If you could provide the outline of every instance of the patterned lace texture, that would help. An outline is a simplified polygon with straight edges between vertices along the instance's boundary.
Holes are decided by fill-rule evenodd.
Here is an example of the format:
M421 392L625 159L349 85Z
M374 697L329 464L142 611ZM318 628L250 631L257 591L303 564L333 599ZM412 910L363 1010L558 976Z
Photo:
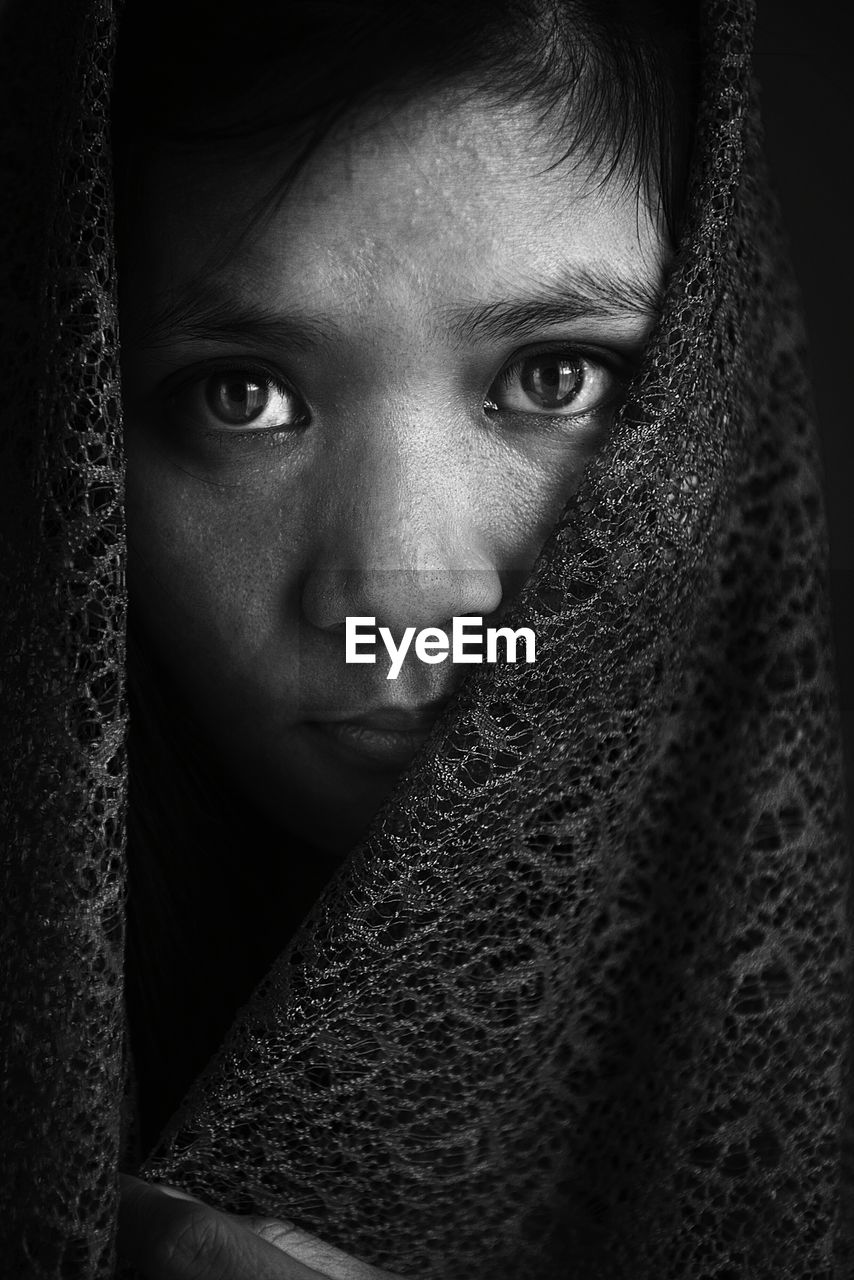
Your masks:
M4 391L0 404L0 807L3 849L0 871L0 1275L12 1280L48 1277L98 1277L111 1275L119 1111L123 1094L122 1043L124 728L123 668L124 640L123 527L116 326L110 237L110 188L106 131L113 18L110 4L75 0L31 4L5 0L0 9L0 334Z
M841 775L825 596L823 514L797 309L760 160L749 76L750 6L711 0L704 5L704 85L687 232L650 353L613 435L544 550L515 613L538 633L538 664L478 670L261 989L257 991L146 1170L230 1211L286 1216L367 1261L422 1280L808 1280L850 1276L853 1263L841 1173L850 981ZM8 261L37 264L37 278L4 275L5 348L16 353L5 398L3 527L12 566L4 674L11 672L8 821L1 997L11 1034L5 1034L3 1204L20 1208L3 1222L15 1276L106 1276L120 1094L118 956L121 611L113 330L104 196L103 87L109 64L109 5L65 2L40 58L48 78L34 93L19 69L10 81L46 140L49 207L27 208ZM20 138L4 134L4 180L22 182Z

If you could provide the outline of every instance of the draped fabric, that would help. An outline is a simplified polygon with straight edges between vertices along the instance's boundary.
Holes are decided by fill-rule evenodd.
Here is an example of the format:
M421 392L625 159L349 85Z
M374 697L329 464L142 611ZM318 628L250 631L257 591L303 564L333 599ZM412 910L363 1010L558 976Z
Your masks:
M797 305L761 160L749 63L750 5L706 0L703 23L703 86L685 230L658 327L611 436L547 543L509 621L536 629L537 664L478 669L234 1027L144 1169L228 1210L286 1217L369 1262L425 1280L582 1277L586 1280L826 1280L851 1274L853 1208L842 1172L851 995L847 853L826 595L823 509ZM3 328L4 743L3 1095L2 1228L8 1275L107 1277L122 1092L121 931L122 693L121 477L105 123L113 18L105 0L29 5L8 2L4 29L2 180L15 216L4 220Z
M7 0L0 11L0 329L4 392L0 400L0 811L3 815L0 889L0 1273L13 1279L110 1276L121 1099L123 1024L122 1010L124 742L123 669L124 635L123 532L118 370L107 137L110 58L114 21L111 4L81 0L28 4Z

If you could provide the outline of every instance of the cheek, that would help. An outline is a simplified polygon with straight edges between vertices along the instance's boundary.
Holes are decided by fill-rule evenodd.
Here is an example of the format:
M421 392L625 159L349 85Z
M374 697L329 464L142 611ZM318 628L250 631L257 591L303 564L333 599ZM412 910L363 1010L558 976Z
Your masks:
M502 544L502 558L508 567L529 569L553 530L567 502L581 484L586 467L604 444L610 432L611 419L601 415L586 424L529 427L514 434L505 442L501 481L492 491L501 497L489 503L496 525L496 534Z
M180 675L235 683L245 669L255 679L289 646L296 645L301 624L300 587L306 576L346 560L351 569L369 571L372 563L404 568L429 547L447 556L448 568L465 568L469 559L496 570L529 568L582 477L585 466L608 434L607 422L583 425L528 423L512 431L439 432L426 449L421 435L416 446L373 451L366 445L325 466L316 455L297 475L271 462L201 472L163 451L145 430L128 432L128 512L133 613L156 643L161 658Z
M188 472L130 433L128 441L128 493L129 585L132 615L150 639L158 655L192 699L225 706L246 696L247 688L272 678L268 669L287 639L288 619L292 617L299 570L287 551L294 546L280 504L264 503L233 484L213 484Z

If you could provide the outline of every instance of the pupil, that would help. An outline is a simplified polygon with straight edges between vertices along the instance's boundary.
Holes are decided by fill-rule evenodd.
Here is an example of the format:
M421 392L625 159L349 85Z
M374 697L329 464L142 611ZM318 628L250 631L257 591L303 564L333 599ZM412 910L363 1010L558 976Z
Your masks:
M577 394L583 380L580 362L561 358L548 360L538 357L530 360L524 367L521 380L525 392L540 403L541 407L550 408L561 408Z
M249 378L214 378L207 394L211 407L220 418L230 423L245 423L254 419L265 408L268 398L268 388Z

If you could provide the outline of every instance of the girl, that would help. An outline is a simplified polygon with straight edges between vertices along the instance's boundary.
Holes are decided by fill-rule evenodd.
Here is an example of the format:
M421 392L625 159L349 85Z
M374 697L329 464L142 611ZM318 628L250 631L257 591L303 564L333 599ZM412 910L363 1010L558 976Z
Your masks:
M827 1274L844 1247L838 1180L845 1047L843 859L821 583L820 520L793 316L755 156L746 82L747 18L735 7L537 3L477 7L246 4L227 13L129 1L121 18L112 115L127 493L131 721L127 1005L133 1080L125 1182L119 1241L123 1257L152 1277L643 1276ZM62 1212L91 1216L86 1265L108 1267L105 1185L116 1128L118 1016L109 963L119 870L103 861L117 805L113 686L105 681L103 603L116 600L114 548L64 531L74 509L53 456L45 466L66 524L42 513L39 537L70 549L85 622L55 658L84 688L76 702L62 689L81 782L41 783L43 826L84 789L91 838L35 873L46 890L24 894L41 957L64 955L98 902L100 936L75 963L79 1032L64 1001L67 1048L30 1013L20 1045L48 1043L86 1073L90 1138L63 1136L65 1159L38 1274L56 1274ZM85 302L110 296L91 275L70 299L58 286L53 309L75 354L55 377L100 397L86 441L87 512L108 523L112 463L95 450L114 414L110 373L78 353L115 354L103 308L87 328ZM382 663L347 662L347 621L370 618L399 647L408 631L442 632L462 617L535 634L534 663L429 661L411 647L393 681ZM81 27L93 86L107 35ZM70 876L81 911L50 926ZM73 199L50 243L75 244ZM31 1090L57 1070L19 1066ZM29 1232L17 1233L17 1259L38 1257ZM99 1026L110 1052L94 1063Z

